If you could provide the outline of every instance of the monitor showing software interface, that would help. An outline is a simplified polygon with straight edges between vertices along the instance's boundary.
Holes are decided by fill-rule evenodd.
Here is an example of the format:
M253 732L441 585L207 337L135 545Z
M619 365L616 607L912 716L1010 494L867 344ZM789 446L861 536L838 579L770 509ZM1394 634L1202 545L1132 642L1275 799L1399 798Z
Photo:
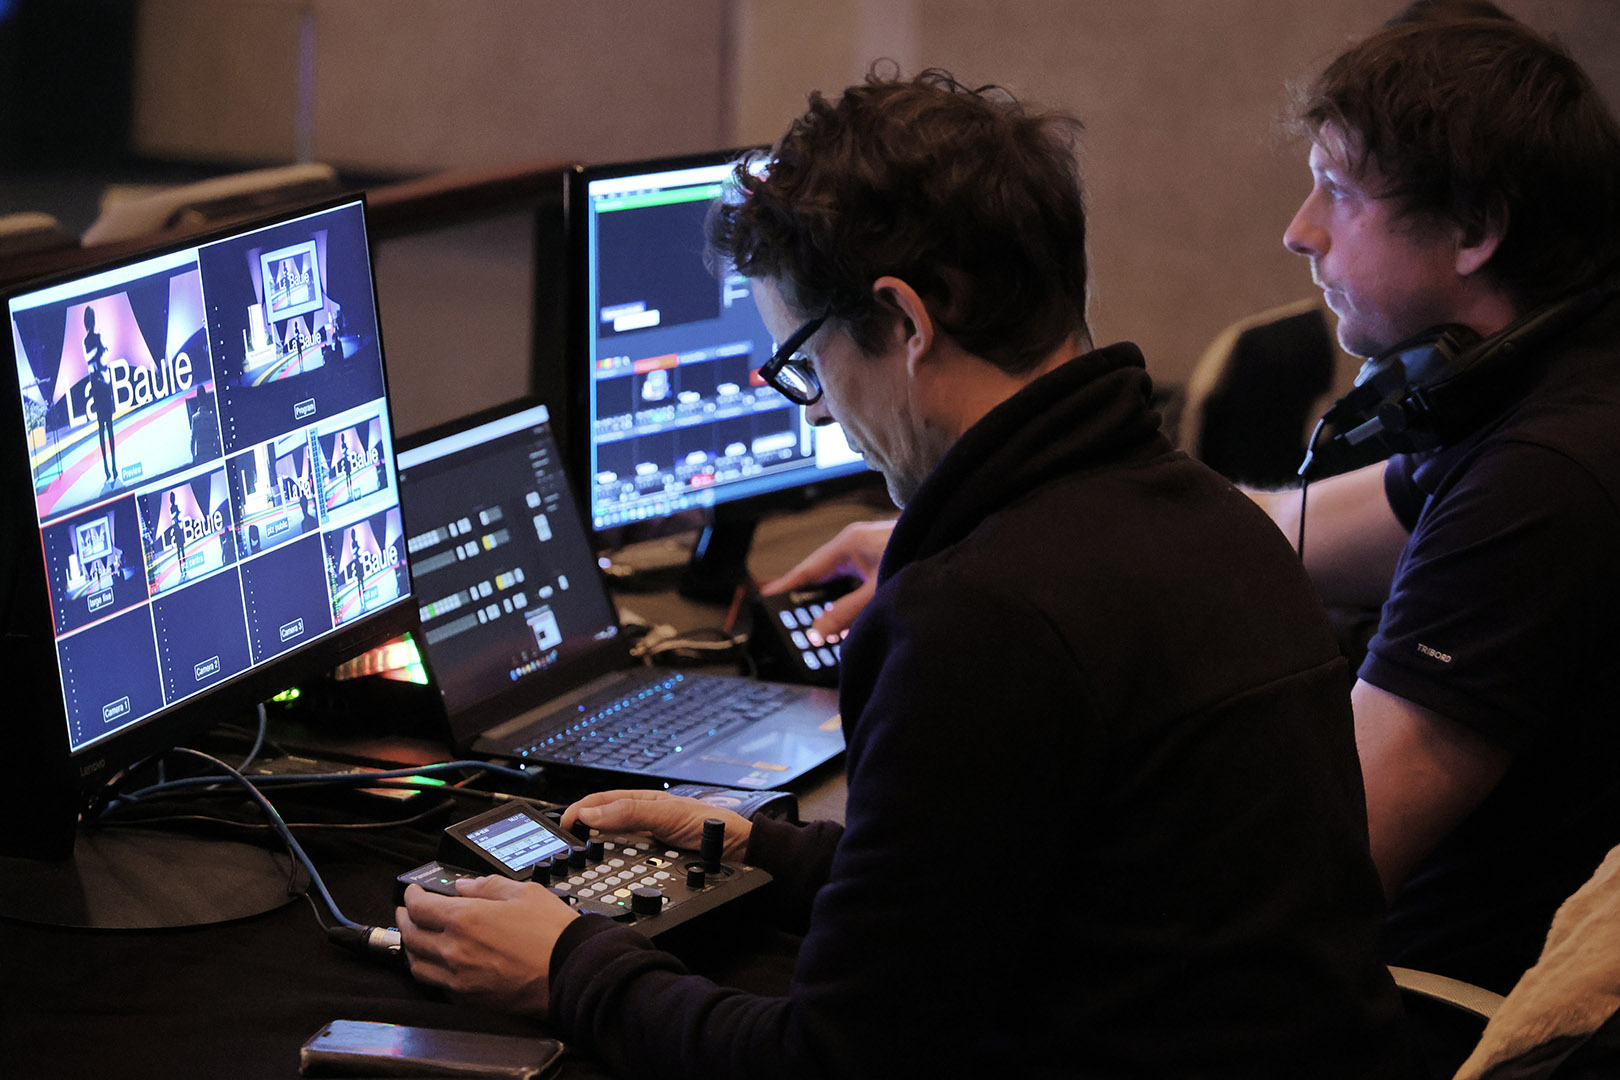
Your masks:
M12 297L8 312L22 401L32 492L45 566L71 751L76 752L410 595L362 203L356 200Z
M718 159L710 164L606 176L586 175L585 218L589 331L589 491L591 525L599 530L734 499L755 496L862 471L866 467L834 426L815 428L805 421L804 411L759 379L758 372L775 347L755 308L749 280L734 272L711 273L705 262L704 220L711 203L722 194L733 163Z

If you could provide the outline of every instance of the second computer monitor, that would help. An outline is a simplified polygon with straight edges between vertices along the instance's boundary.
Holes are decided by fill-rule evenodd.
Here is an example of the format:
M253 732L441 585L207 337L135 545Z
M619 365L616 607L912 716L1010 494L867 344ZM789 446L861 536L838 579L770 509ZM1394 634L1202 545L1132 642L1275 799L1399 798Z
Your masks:
M754 305L751 281L730 269L712 272L705 257L704 221L712 203L723 194L740 154L725 152L692 157L588 167L575 173L569 199L572 269L575 281L571 436L592 527L599 532L691 510L765 505L772 499L864 473L866 467L835 426L813 427L799 408L762 381L757 372L776 348ZM725 516L745 520L746 511Z

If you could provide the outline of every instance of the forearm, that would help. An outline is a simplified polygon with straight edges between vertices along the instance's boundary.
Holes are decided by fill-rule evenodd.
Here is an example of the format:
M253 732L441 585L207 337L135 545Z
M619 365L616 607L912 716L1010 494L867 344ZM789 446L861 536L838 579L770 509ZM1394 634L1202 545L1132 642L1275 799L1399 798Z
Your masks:
M796 1042L789 999L747 995L691 973L677 957L662 951L637 932L599 917L584 917L573 923L560 939L552 956L551 1025L566 1042L577 1043L608 1065L617 1076L711 1077L719 1074L788 1077L818 1074L813 1055Z
M1394 900L1414 867L1496 786L1511 760L1510 753L1445 717L1364 682L1357 682L1352 693L1358 755L1362 765L1371 851L1388 899Z
M1380 463L1309 485L1304 502L1298 489L1271 491L1242 489L1272 520L1297 549L1301 541L1301 512L1304 516L1303 547L1304 564L1325 604L1376 609L1386 600L1396 565L1408 536L1390 508L1383 489L1383 467Z
M842 826L832 822L820 821L799 825L763 818L754 822L745 861L772 873L775 896L775 922L784 928L802 932L808 924L811 905L817 890L828 880L834 850L843 831Z

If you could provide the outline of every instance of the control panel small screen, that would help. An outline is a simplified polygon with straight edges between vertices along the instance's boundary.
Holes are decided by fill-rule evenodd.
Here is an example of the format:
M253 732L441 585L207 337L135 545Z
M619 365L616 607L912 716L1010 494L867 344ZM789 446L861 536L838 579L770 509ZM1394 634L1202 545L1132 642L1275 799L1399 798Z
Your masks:
M534 865L548 858L567 857L573 846L572 840L540 816L525 809L506 806L476 816L446 830L446 844L441 851L441 860L455 865L476 869L498 869L510 876L523 878Z

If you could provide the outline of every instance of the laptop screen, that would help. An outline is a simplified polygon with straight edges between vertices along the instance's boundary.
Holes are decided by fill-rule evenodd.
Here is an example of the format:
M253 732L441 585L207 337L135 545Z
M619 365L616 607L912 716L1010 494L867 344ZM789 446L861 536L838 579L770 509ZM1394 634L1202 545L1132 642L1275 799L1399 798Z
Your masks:
M545 405L535 405L447 431L437 429L397 455L413 577L420 604L420 639L452 718L518 689L532 689L539 699L556 690L557 677L574 660L597 652L620 636L616 613L603 585L564 471Z

